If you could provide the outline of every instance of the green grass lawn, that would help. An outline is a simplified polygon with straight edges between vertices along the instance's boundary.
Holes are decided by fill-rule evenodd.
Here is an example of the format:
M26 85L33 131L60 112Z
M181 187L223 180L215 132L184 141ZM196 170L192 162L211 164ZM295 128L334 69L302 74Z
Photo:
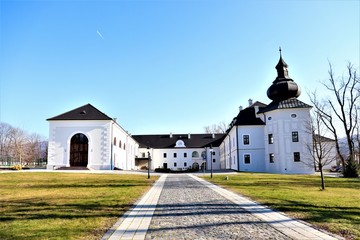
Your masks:
M251 198L272 208L284 212L290 216L306 221L318 227L343 236L349 239L360 239L360 179L328 178L325 179L326 191L320 191L320 177L305 175L287 175L271 174L249 173L240 173L235 175L228 175L230 180L225 180L225 175L215 175L212 181L208 176L205 179Z
M0 177L0 239L99 239L117 220L151 185L158 177L153 177L149 180L147 176L141 175L85 174L71 173L2 173Z

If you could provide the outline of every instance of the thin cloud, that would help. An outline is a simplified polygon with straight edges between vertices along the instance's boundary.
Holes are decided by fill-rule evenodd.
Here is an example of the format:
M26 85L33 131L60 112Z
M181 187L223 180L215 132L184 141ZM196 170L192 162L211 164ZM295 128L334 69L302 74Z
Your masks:
M104 39L102 35L99 31L100 30L97 30L97 34L104 40Z

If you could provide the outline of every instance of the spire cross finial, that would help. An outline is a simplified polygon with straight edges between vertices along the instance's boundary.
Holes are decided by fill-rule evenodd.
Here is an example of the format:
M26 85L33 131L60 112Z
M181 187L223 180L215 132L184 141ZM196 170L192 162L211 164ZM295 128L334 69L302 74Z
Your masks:
M279 47L280 57L281 55L281 50L282 52L280 45Z

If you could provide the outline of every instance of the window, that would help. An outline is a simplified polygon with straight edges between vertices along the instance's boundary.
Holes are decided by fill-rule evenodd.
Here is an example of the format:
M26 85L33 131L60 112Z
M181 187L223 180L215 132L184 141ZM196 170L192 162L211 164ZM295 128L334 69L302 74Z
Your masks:
M292 142L298 142L299 140L298 136L298 132L296 131L294 132L292 132Z
M124 151L126 149L125 142L124 145L123 144L124 147Z
M193 151L192 154L192 158L198 158L199 157L199 153L197 151Z
M184 158L187 158L187 153L184 153Z
M167 158L167 153L163 153L163 158Z
M174 163L174 167L177 167L177 163L175 161Z
M145 158L145 153L143 151L142 155L142 158Z
M177 153L174 153L173 156L175 158L177 158Z
M184 162L184 167L187 167L187 162Z
M300 152L294 152L294 162L300 162Z
M119 144L119 148L123 147L122 146L122 143L120 139Z
M112 144L116 145L116 141L117 143L116 138L117 137L114 137L114 143Z
M274 153L270 153L269 156L269 161L270 163L274 163Z
M243 135L243 144L245 145L249 145L249 135Z
M214 152L213 150L212 155L215 155L215 151Z
M244 164L250 164L251 163L250 154L245 154L244 157Z
M268 140L269 144L273 144L273 134L268 134Z
M213 163L217 162L216 161L216 159L213 159Z

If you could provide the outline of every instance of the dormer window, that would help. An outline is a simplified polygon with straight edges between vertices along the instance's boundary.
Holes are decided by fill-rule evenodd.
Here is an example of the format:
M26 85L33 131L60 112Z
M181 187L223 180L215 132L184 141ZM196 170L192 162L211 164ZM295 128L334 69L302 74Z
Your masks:
M185 147L184 141L180 140L178 140L175 145L175 147Z

